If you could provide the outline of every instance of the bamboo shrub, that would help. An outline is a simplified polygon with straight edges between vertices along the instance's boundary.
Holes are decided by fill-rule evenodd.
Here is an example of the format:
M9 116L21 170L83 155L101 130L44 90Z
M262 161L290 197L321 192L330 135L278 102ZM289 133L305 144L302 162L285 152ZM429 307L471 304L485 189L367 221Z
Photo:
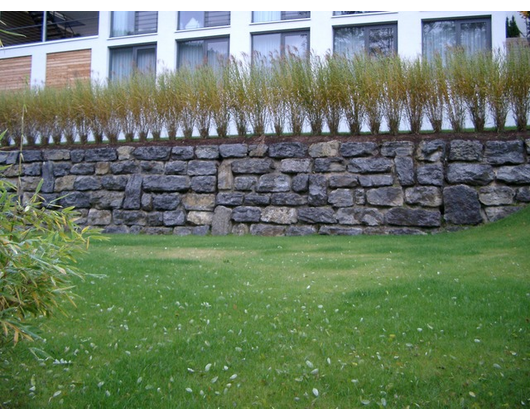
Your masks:
M404 62L404 80L405 84L404 89L404 110L410 126L411 133L416 134L420 134L427 105L427 98L429 90L429 85L430 81L420 58L417 59Z
M213 118L213 103L216 102L215 96L217 93L217 82L213 67L206 65L202 65L194 70L193 73L194 93L197 99L197 127L201 138L208 138Z
M229 96L230 110L236 126L237 134L240 136L246 136L248 128L246 111L245 107L246 99L245 81L244 79L243 64L232 57L228 63L229 91L228 89Z
M465 127L465 117L466 113L465 100L463 86L465 83L465 70L462 68L463 62L461 55L453 51L447 54L446 59L445 71L446 79L446 87L444 90L444 99L446 114L451 126L452 130L457 133L462 132Z
M432 61L422 60L422 65L426 80L429 82L425 84L426 94L425 112L428 119L434 132L437 133L441 132L444 120L445 104L445 99L447 96L447 88L445 72L442 59L440 55L436 55Z
M528 116L530 109L530 48L526 45L516 45L508 50L506 61L507 69L507 75L511 107L513 112L517 130L522 131L526 131L528 123Z
M246 118L253 130L253 134L257 136L264 135L267 129L268 122L269 106L269 94L268 90L269 84L270 68L264 58L256 55L252 59L251 64L247 58L247 63L242 63L241 73L243 77L245 95L244 106Z
M360 73L359 74L362 80L361 84L362 88L362 97L361 99L368 123L369 129L372 134L379 134L383 117L383 107L382 103L383 99L382 95L383 89L383 75L377 58L364 54L361 59L357 61Z
M325 107L324 100L325 102L323 80L323 63L319 56L311 55L310 59L301 58L295 74L295 82L296 88L300 94L300 98L313 135L321 135L323 127Z
M162 120L166 129L169 140L175 140L180 126L182 110L182 101L180 97L180 86L181 80L177 72L171 71L165 71L158 79L160 112Z
M345 69L341 64L340 58L327 53L325 65L321 68L322 76L322 82L324 105L324 110L325 118L330 134L335 135L339 134L339 128L341 120L344 100L343 99L343 94L346 76L345 75Z
M192 138L195 125L197 118L197 97L194 91L194 79L193 72L188 66L180 68L177 74L179 90L175 98L182 101L181 108L181 124L183 131L184 138Z
M72 105L74 112L74 123L76 127L78 137L80 144L85 144L88 142L88 138L90 131L90 125L89 121L90 115L90 104L92 100L92 95L91 82L86 80L77 80L72 87Z
M471 54L467 54L462 51L458 50L454 52L457 57L457 66L460 66L460 70L463 76L461 80L460 91L464 98L464 102L471 118L475 131L480 132L484 131L486 120L487 101L486 97L487 89L487 80L486 75L488 63L491 59L490 54L481 52Z
M212 117L215 124L217 136L220 138L226 138L228 135L230 120L229 86L229 74L228 67L223 64L215 70L214 75L215 81L214 79L215 85L211 97Z
M286 116L288 111L286 96L284 89L285 83L285 76L283 70L283 64L281 56L277 55L272 57L270 61L271 71L268 90L269 90L269 109L272 126L275 134L279 136L283 134L286 121Z
M499 132L504 130L509 109L509 88L506 69L506 63L505 58L501 52L497 50L485 64L487 65L486 78L486 87L487 89L486 96L489 112L492 116L495 130Z
M298 75L300 72L300 67L304 64L302 58L290 52L286 52L284 56L280 57L277 62L281 71L281 88L283 90L289 128L293 135L301 135L306 117L301 95L299 88Z
M407 93L406 90L404 72L402 61L398 55L394 55L389 57L381 57L376 60L379 71L375 74L381 74L382 78L382 107L383 113L387 120L389 132L393 135L397 135L399 132L404 106L404 102Z
M354 135L360 135L365 114L365 110L363 102L363 80L362 73L363 63L362 61L364 57L360 55L355 55L351 60L343 56L335 57L335 60L339 60L343 69L343 86L340 92L339 97L342 109L351 134Z

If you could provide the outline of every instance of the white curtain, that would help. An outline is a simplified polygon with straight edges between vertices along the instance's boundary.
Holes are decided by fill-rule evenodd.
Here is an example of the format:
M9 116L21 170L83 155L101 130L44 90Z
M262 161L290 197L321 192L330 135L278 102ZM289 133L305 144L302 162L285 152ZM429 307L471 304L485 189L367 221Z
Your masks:
M253 54L260 58L267 59L269 58L271 54L279 54L281 51L281 34L277 33L271 34L253 35Z
M118 80L129 77L132 73L133 69L133 52L132 48L126 48L122 49L118 49L112 50L110 60L111 58L111 73L110 77L114 80Z
M360 27L351 27L347 28L336 28L334 36L334 53L341 54L350 57L358 53L364 52L365 46L365 39L364 28Z
M115 37L120 36L124 36L134 32L134 16L135 12L125 11L114 11L112 15L112 32L111 36Z
M281 11L254 11L253 14L253 22L264 22L277 21L281 20Z

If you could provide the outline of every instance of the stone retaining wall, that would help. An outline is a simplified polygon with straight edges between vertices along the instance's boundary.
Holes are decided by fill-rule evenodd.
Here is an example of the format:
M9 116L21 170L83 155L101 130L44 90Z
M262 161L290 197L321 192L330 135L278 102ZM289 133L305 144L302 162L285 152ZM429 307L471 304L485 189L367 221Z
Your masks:
M108 233L124 233L222 235L230 234L281 235L335 234L339 235L420 233L454 229L497 220L520 209L530 201L530 140L481 141L477 140L372 141L349 141L345 139L310 144L293 141L278 142L270 144L237 144L178 146L155 145L25 150L22 170L23 191L30 194L43 179L42 194L47 200L57 199L62 206L75 206L82 215L81 224L101 227ZM0 155L0 165L17 163L18 151L2 151ZM18 165L12 165L3 176L16 177Z

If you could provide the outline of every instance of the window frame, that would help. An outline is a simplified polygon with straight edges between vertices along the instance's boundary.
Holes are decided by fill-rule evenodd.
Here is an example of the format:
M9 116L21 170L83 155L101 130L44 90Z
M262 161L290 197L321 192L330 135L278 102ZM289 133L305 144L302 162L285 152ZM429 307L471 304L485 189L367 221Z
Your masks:
M177 40L177 70L183 66L182 59L180 51L181 46L179 45L188 42L203 42L203 60L206 59L206 62L209 66L210 64L207 60L208 57L207 54L208 49L207 46L210 42L226 41L227 47L227 60L230 56L230 39L228 35L222 36L211 37L199 38L193 38L189 39Z
M285 40L286 36L299 34L302 35L302 34L307 35L307 39L308 45L306 50L305 55L309 56L311 50L310 47L310 31L309 27L304 29L297 29L281 31L261 32L251 33L251 54L253 58L256 52L254 49L254 37L262 35L269 35L280 34L280 40L279 53L283 57L285 53ZM271 53L276 52L276 50L268 52Z
M122 50L132 50L132 61L133 67L131 70L131 74L138 69L138 51L153 49L154 51L154 62L155 66L151 73L156 74L156 65L157 43L149 43L147 44L127 45L123 46L109 47L109 81L118 80L122 79L116 79L115 73L112 67L113 62L112 58L112 54L117 51Z
M256 21L255 19L255 15L256 11L252 11L252 20L251 18L252 23L268 23L272 22L293 21L305 19L310 19L311 17L311 11L280 11L280 19L278 20L264 20ZM288 15L293 13L307 13L307 16L295 17L291 17Z
M462 25L472 23L485 23L486 27L486 50L491 51L492 47L492 24L490 15L486 15L482 16L474 16L462 17L431 19L422 19L421 24L422 48L422 56L428 56L426 51L425 32L424 32L426 24L429 24L439 22L455 22L455 47L458 48L462 47ZM433 51L433 55L439 51Z
M156 34L158 31L158 11L134 11L133 22L134 20L134 26L132 32L126 33L128 34L118 35L114 33L116 30L114 26L115 24L115 11L111 11L111 19L110 38L116 38L121 37L141 35L152 34ZM137 14L141 13L156 13L156 28L153 30L145 30L143 31L137 30L136 24L138 19L138 15Z
M336 50L335 39L337 30L355 28L362 28L365 30L363 44L363 52L370 54L369 48L370 44L369 37L369 30L374 29L384 29L388 28L392 29L393 35L393 42L392 52L397 55L398 51L398 22L378 22L380 23L368 24L345 25L337 26L333 26L333 52L338 53Z
M229 11L198 11L199 13L203 13L203 21L205 22L202 26L195 28L181 28L181 15L182 11L177 12L177 30L180 31L193 30L197 30L209 28L213 28L226 27L231 25L231 12ZM214 13L221 13L219 12L224 12L228 14L228 19L227 23L225 23L218 25L206 25L207 15L205 14Z

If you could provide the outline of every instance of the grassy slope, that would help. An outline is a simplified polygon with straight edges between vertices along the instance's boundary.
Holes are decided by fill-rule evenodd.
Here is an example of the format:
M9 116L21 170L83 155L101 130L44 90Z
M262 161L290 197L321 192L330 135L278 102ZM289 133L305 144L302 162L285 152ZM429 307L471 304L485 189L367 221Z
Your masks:
M2 350L1 404L6 407L233 408L259 408L456 407L528 407L530 403L530 251L530 208L502 221L461 232L427 236L391 237L304 237L300 238L112 236L110 243L96 243L80 264L90 272L106 273L105 279L90 279L78 285L78 307L70 310L68 318L59 316L42 325L46 343L29 343ZM40 361L27 350L38 347Z

